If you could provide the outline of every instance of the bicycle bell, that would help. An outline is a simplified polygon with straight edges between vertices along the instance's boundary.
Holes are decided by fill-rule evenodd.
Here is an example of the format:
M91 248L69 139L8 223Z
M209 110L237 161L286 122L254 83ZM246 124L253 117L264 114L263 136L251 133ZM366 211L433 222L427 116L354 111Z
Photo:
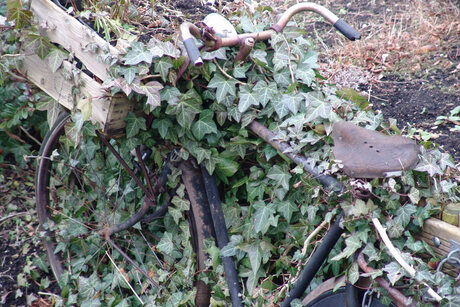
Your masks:
M217 13L211 13L205 17L203 21L206 25L214 30L216 35L222 38L229 37L237 36L237 32L233 26L226 18L221 15Z

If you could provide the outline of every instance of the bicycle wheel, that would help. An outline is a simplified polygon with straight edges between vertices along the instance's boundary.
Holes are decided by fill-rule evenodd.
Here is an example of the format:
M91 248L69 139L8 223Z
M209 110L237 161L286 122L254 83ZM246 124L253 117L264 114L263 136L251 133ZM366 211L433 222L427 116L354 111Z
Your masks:
M36 203L41 235L52 271L61 287L67 287L71 282L80 289L87 284L104 286L104 280L111 284L107 293L118 287L120 299L132 295L131 285L137 293L150 294L149 299L161 302L161 296L167 297L167 287L159 286L169 267L178 275L174 283L190 287L194 293L206 291L202 287L194 288L196 272L204 270L204 237L197 235L198 230L210 227L210 221L202 221L205 214L201 212L207 205L200 201L197 209L182 208L184 217L166 215L165 219L158 219L167 212L171 199L177 196L176 190L182 190L180 197L186 199L185 186L166 189L170 163L165 161L163 167L154 170L155 163L139 147L135 150L123 152L115 140L108 140L98 135L84 137L75 149L65 135L66 126L70 124L70 114L61 114L52 128L46 135L42 144L36 174ZM181 234L179 238L171 238L171 245L166 245L166 232L182 232L189 224L190 234ZM185 279L178 267L194 269ZM186 245L196 245L195 252L187 252ZM102 289L95 287L93 297ZM201 260L195 265L194 256ZM146 211L154 211L149 216ZM150 209L156 205L157 210Z

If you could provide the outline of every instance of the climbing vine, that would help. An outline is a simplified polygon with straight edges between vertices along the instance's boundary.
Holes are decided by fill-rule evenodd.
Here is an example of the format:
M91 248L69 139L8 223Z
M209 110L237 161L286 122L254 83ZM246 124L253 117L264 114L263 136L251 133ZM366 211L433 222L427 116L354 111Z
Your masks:
M393 285L404 285L405 294L419 300L428 284L449 302L459 290L454 286L454 279L432 269L420 257L427 254L434 262L439 260L428 245L414 237L428 217L438 215L447 203L459 201L458 172L451 157L427 142L422 144L420 163L412 170L407 170L400 177L378 179L362 182L342 174L340 161L335 161L331 151L333 145L331 133L333 123L343 120L387 134L399 133L397 127L365 105L343 99L332 85L325 83L318 71L318 54L303 30L290 26L266 42L256 43L247 60L235 63L237 49L225 48L212 52L203 52L204 64L198 68L190 66L184 71L180 68L187 62L182 44L175 35L163 40L156 38L130 41L123 55L112 64L107 79L102 83L112 95L119 92L138 102L140 111L126 116L126 137L112 141L122 154L127 154L139 144L153 149L149 164L160 168L169 154L174 151L183 159L194 159L218 178L230 242L221 252L212 241L207 242L209 256L208 271L198 277L212 286L212 305L223 305L230 300L219 256L234 256L240 280L244 287L244 303L251 305L277 304L281 301L311 253L321 240L324 229L339 211L346 211L346 232L313 282L311 289L329 277L345 275L352 284L361 276L384 277ZM147 228L158 240L150 245L140 241L135 243L146 253L150 249L161 255L162 266L151 260L143 260L153 273L153 279L161 285L159 289L150 288L141 282L135 283L134 288L144 303L173 306L191 304L194 298L193 285L194 273L193 252L185 213L190 206L179 178L180 171L174 168L167 187L177 189L166 216L158 225ZM83 303L93 306L103 303L111 306L138 304L137 300L118 271L108 269L105 276L80 272L68 277L69 287L59 298L55 305ZM290 145L294 153L305 154L309 163L320 171L337 176L347 187L347 192L339 198L323 189L317 181L275 149L250 132L247 126L254 120L258 120L276 134L278 139ZM9 20L15 21L15 29L10 29L42 58L52 57L54 72L62 68L62 60L78 61L54 45L27 25L32 17L30 12L16 1L8 1ZM91 116L91 101L79 101L72 113L73 125L68 137L69 146L96 149L94 128L88 120ZM389 253L376 234L370 218L378 218L384 225L393 243L401 252L404 259L417 269L415 279L405 272ZM239 32L269 29L273 18L268 10L262 9L251 15L243 10L238 12L241 22L237 28ZM364 274L353 261L353 255L361 250L375 269L374 273ZM109 186L116 186L117 168L103 170ZM352 192L356 188L367 190L373 197L366 201L358 199ZM45 100L40 107L56 113L59 108L55 101ZM126 274L134 280L133 266L119 262ZM2 71L8 57L1 57L0 76L15 66L10 64ZM114 189L109 192L129 195L137 191ZM306 240L315 229L319 232L310 241ZM80 16L91 16L91 8L87 9ZM95 164L104 162L95 156Z

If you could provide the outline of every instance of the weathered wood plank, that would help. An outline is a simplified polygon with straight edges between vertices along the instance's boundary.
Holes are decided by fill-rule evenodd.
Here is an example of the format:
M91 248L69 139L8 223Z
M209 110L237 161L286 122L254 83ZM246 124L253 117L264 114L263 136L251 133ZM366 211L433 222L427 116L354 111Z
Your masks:
M51 41L60 45L68 51L73 53L86 67L90 71L100 79L105 81L109 64L102 62L100 56L108 52L116 58L120 52L103 39L97 35L95 31L82 24L73 17L69 15L49 0L32 0L31 5L31 9L40 29L42 34L49 38Z
M76 75L71 74L71 64L64 60L63 67L56 72L52 72L50 64L47 59L43 60L36 55L27 55L22 62L22 66L18 68L28 79L61 104L68 109L73 109L76 100L88 98L92 100L92 121L106 125L111 105L111 101L106 92L99 83L90 78L89 76L82 72ZM80 94L75 94L73 90L75 84L79 84ZM74 80L71 78L78 78L78 80Z
M447 256L450 250L450 240L454 240L460 243L460 228L447 223L441 220L435 218L431 218L425 221L424 226L422 232L416 235L415 237L426 242L431 247L438 257L442 259ZM448 264L443 267L443 271L453 276L457 276L459 270ZM439 238L441 244L438 246L435 245L433 239L435 237Z

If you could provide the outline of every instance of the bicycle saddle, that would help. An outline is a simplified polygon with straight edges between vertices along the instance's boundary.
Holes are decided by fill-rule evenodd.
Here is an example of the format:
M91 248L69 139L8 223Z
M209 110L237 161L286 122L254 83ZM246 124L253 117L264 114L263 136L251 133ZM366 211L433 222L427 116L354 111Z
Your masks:
M334 142L333 152L336 160L340 160L343 165L344 172L351 177L366 178L387 177L401 174L401 171L413 168L418 162L419 147L414 141L398 135L389 136L379 132L362 128L348 122L340 121L333 125L332 135Z

